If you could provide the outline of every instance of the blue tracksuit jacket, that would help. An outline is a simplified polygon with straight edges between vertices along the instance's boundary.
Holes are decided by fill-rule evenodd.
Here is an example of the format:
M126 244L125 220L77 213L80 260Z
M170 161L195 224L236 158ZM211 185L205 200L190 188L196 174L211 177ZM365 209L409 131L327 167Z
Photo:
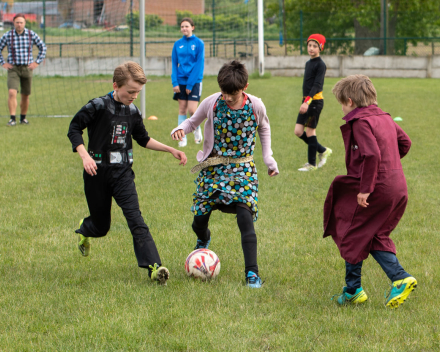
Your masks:
M179 40L175 42L172 53L172 73L171 78L173 87L180 85L178 84L186 85L186 89L192 90L194 85L194 84L202 82L204 69L204 42L194 35L188 38L184 36Z

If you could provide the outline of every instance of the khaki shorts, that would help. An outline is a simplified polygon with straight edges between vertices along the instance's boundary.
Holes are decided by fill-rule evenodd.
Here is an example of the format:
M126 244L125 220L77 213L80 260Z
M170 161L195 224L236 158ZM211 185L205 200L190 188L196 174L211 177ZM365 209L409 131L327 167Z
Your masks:
M31 84L32 80L33 72L27 65L17 65L19 66L14 65L13 68L8 70L7 77L7 83L8 89L14 89L24 95L31 95ZM21 92L20 88L21 86Z

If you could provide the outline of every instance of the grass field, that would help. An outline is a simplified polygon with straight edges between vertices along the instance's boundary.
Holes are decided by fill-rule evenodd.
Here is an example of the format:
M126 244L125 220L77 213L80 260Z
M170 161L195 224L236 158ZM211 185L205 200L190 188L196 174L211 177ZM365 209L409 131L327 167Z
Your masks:
M83 189L81 160L72 151L67 135L70 118L30 118L30 125L6 128L7 118L1 118L0 217L0 351L374 351L440 351L439 303L435 293L440 289L440 271L438 267L440 202L439 161L440 108L432 96L438 89L439 80L393 79L374 79L381 108L404 119L400 124L413 140L411 151L402 161L408 184L409 201L406 213L392 236L402 265L418 279L418 287L403 306L393 311L384 307L388 280L375 261L369 257L363 267L363 286L369 297L367 304L359 307L339 307L330 298L341 291L344 282L345 266L332 239L322 239L322 208L328 188L335 175L345 174L344 151L340 130L342 111L330 91L338 79L326 79L324 95L326 100L318 131L319 141L335 151L325 167L311 174L296 171L306 160L306 146L292 133L300 102L302 78L273 78L250 79L249 92L264 99L271 123L273 151L281 173L275 178L267 177L259 146L255 160L260 170L260 217L256 224L259 247L260 274L265 281L262 289L252 290L244 286L244 268L238 228L233 215L214 213L211 219L211 247L221 259L221 272L216 281L204 283L187 278L184 269L185 258L195 245L190 207L195 186L189 168L196 163L195 155L198 149L190 135L186 149L190 164L183 168L168 154L149 151L136 146L134 168L141 209L154 237L163 261L172 274L167 287L159 287L147 278L147 272L137 267L130 234L120 209L115 205L112 211L112 227L107 237L93 241L91 257L83 258L77 250L74 232L80 219L88 214ZM80 89L63 96L59 87L70 85L70 79L36 78L34 88L45 85L45 91L34 90L30 105L44 104L48 115L58 115L61 110L73 114L89 99L111 90L110 77L86 78ZM168 134L177 122L177 103L173 102L170 79L153 77L147 85L147 115L157 115L158 121L144 121L150 136L174 146ZM204 79L204 97L218 90L215 77ZM1 93L0 116L6 112L6 96ZM0 78L0 87L4 92L5 78Z

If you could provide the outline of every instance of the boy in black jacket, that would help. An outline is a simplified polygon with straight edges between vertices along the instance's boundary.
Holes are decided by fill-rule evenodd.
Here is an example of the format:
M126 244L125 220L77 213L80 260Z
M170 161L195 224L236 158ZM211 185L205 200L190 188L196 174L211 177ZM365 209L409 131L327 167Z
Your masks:
M75 232L79 234L79 241L78 246L83 256L88 256L90 252L90 239L105 236L110 229L112 197L122 209L133 237L134 249L139 267L147 268L151 279L165 285L170 273L167 268L163 267L155 244L150 232L141 215L132 167L133 160L132 137L139 145L152 150L170 152L182 165L186 165L187 159L184 153L161 143L149 137L144 125L140 111L133 103L146 81L143 69L136 62L126 62L115 69L113 79L113 91L106 95L89 101L74 117L70 125L68 135L73 147L73 151L78 153L83 161L84 171L84 187L90 215L80 221L80 228ZM82 136L83 131L86 127L88 131L89 143L87 151Z

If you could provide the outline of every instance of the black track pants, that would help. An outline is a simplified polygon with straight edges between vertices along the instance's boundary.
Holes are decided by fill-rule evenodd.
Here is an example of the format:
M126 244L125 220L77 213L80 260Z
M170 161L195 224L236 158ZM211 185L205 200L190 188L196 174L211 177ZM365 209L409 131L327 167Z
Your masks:
M121 208L126 219L133 238L134 249L139 267L147 268L155 263L161 266L161 260L154 241L148 227L145 223L140 211L138 197L134 181L135 175L130 167L122 169L111 167L99 167L97 175L91 176L84 172L84 189L90 213L89 217L85 218L81 227L77 232L82 234L87 237L104 237L110 229L111 219L112 196Z

